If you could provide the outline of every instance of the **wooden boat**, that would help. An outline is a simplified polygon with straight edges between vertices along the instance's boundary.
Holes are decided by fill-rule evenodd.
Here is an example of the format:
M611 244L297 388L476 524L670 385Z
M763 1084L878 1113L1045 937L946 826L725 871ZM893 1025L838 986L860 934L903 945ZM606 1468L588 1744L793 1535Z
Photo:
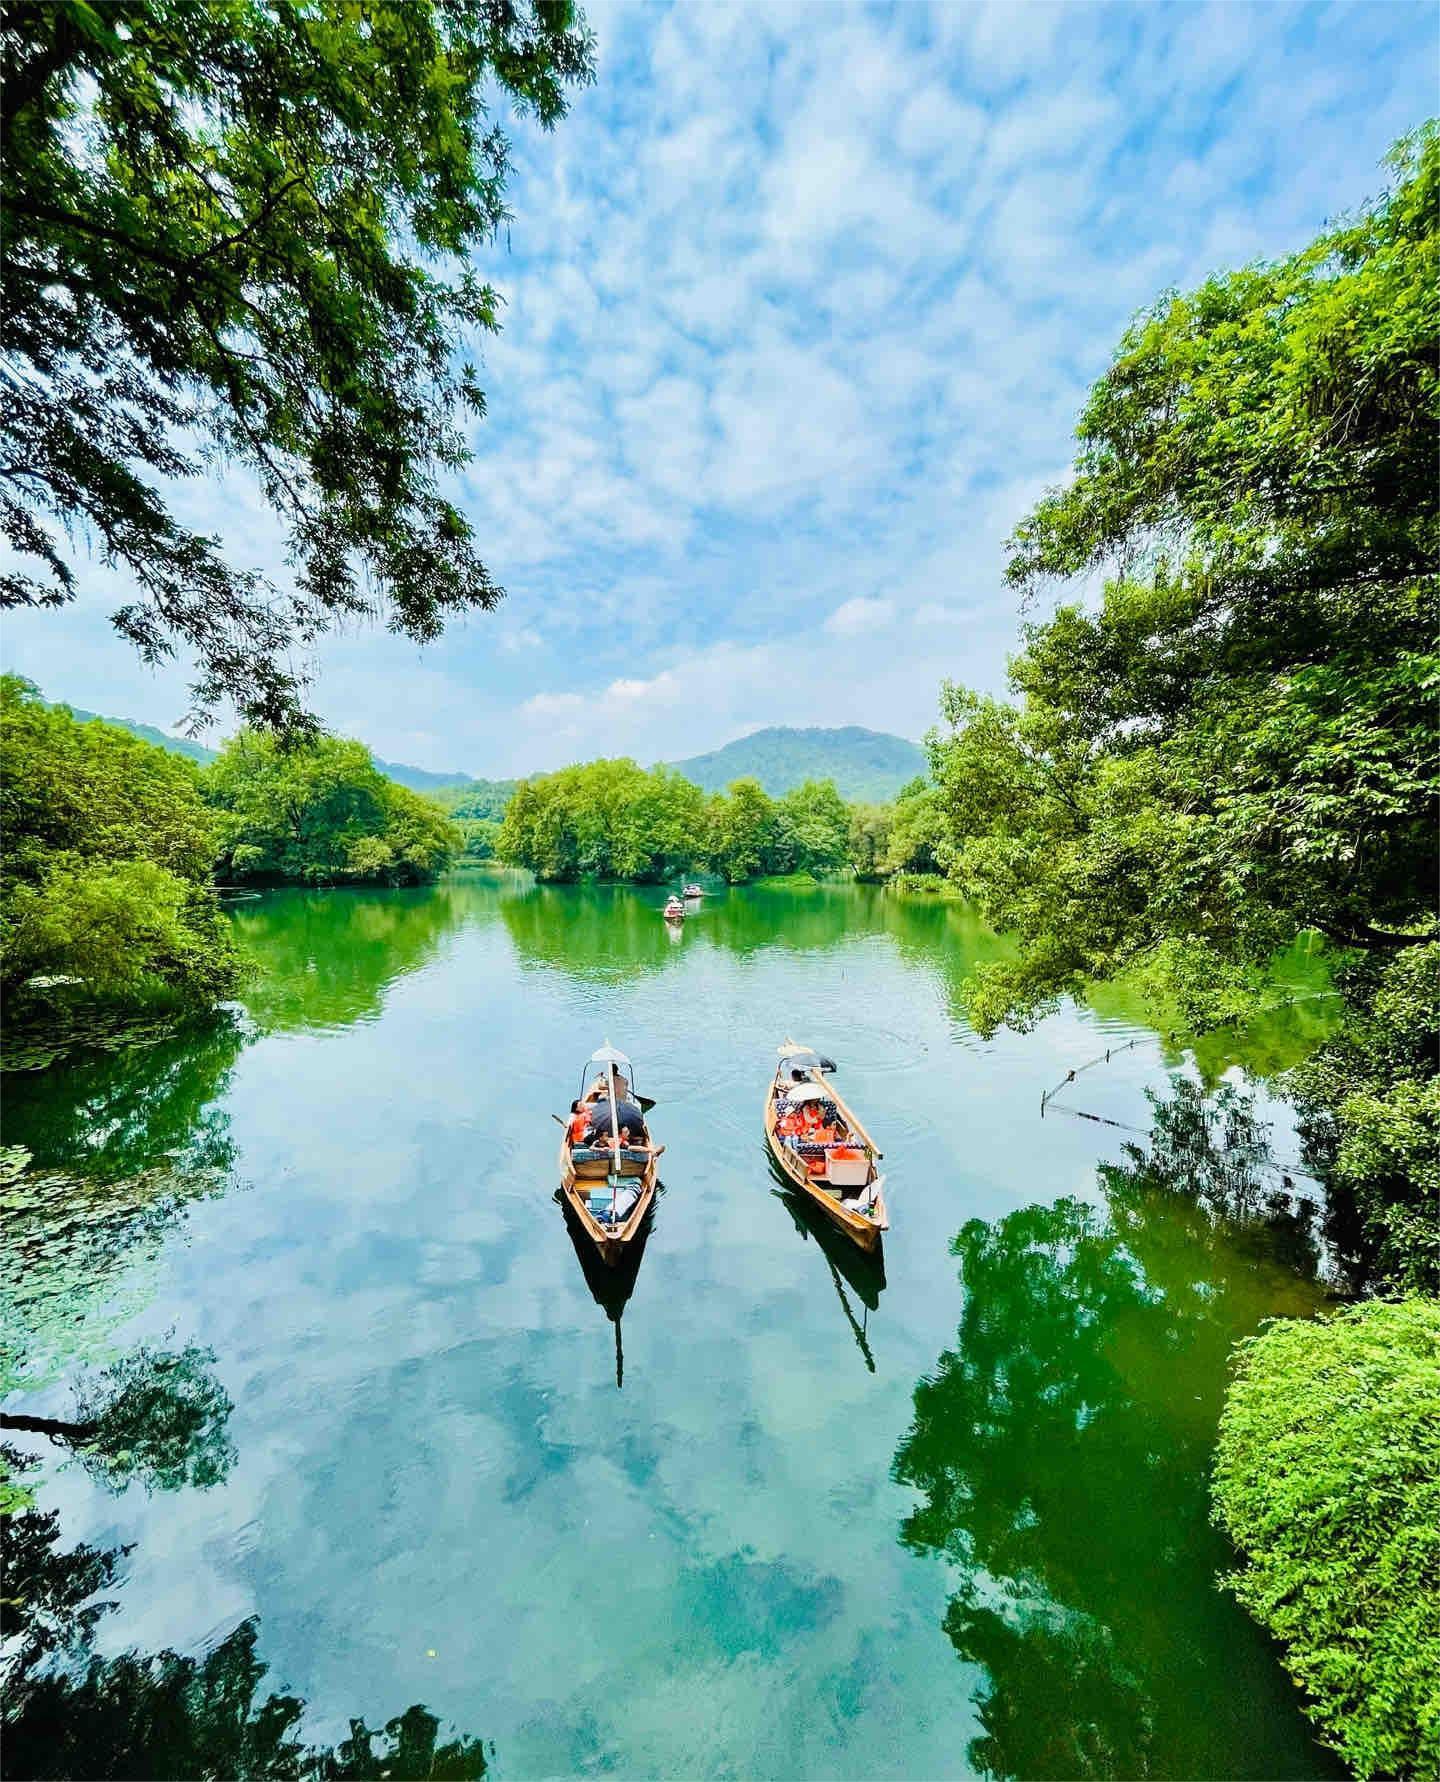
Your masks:
M559 1153L561 1195L575 1220L606 1263L615 1266L625 1258L644 1227L655 1198L658 1176L658 1159L665 1147L652 1147L643 1113L651 1103L635 1094L632 1062L607 1042L584 1064L580 1100L593 1100L598 1110L610 1109L612 1131L626 1100L636 1100L642 1111L642 1146L624 1149L610 1143L576 1147L570 1143L569 1122L556 1115L563 1127ZM604 1093L597 1097L593 1092L603 1079Z
M666 921L683 921L686 913L684 904L682 900L672 895L664 907L663 914Z
M704 894L702 887L694 883L683 886L683 897L688 900L700 900Z
M779 1051L781 1064L767 1091L764 1113L766 1138L774 1158L787 1179L806 1200L864 1250L874 1252L889 1224L884 1192L884 1176L875 1168L882 1155L853 1111L829 1082L818 1055L788 1039ZM815 1085L827 1101L833 1103L849 1134L845 1149L859 1153L863 1161L857 1170L854 1158L847 1160L846 1175L863 1175L863 1180L835 1184L813 1174L777 1130L780 1094L805 1085ZM786 1059L815 1062L799 1062L787 1070ZM827 1172L834 1167L827 1159Z

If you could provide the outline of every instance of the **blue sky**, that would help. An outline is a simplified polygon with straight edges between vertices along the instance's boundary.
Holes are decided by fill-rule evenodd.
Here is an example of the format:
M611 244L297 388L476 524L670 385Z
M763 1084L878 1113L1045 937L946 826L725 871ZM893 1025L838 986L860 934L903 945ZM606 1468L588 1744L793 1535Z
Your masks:
M490 410L460 492L507 602L423 650L374 630L331 636L315 654L313 702L326 722L393 759L490 775L548 767L606 752L675 759L767 723L858 723L918 737L933 719L941 676L998 689L1018 618L1002 579L1004 536L1040 491L1065 475L1078 408L1129 317L1165 287L1293 247L1382 187L1388 143L1437 108L1437 11L1430 3L1145 5L590 5L600 77L551 136L517 128L512 229L479 263L506 296L504 333L483 349ZM126 592L122 577L87 561L82 601L61 613L10 616L3 655L55 698L168 726L186 709L186 666L147 671L105 623ZM236 475L187 485L177 506L242 560L284 575L275 533L252 486Z

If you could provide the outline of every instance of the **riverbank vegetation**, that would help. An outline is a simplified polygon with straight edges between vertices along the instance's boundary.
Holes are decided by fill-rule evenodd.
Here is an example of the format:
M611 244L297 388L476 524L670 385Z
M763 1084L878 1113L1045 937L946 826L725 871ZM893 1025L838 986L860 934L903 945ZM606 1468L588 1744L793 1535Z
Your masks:
M1315 1717L1358 1776L1420 1777L1440 1774L1440 1428L1440 1301L1419 1297L1400 1302L1370 1301L1320 1323L1280 1320L1244 1344L1221 1422L1215 1477L1219 1519L1242 1556L1231 1582L1241 1602L1287 1646L1289 1667L1314 1704Z
M78 979L91 995L105 1000L207 1002L226 996L238 982L241 960L209 885L220 831L216 814L203 799L200 773L191 763L100 722L78 723L64 707L46 707L31 684L9 675L0 679L0 820L5 844L0 863L0 980L12 1018L42 993L72 992Z
M1141 975L1198 1026L1246 1016L1264 996L1267 962L1301 930L1319 931L1339 966L1350 1025L1296 1082L1330 1180L1355 1196L1376 1277L1440 1288L1440 1204L1434 1176L1440 1105L1433 1038L1440 1009L1434 866L1440 795L1433 703L1440 687L1437 499L1433 470L1440 143L1432 129L1396 150L1394 190L1361 216L1282 262L1214 279L1193 295L1167 298L1132 325L1080 420L1081 450L1070 485L1047 496L1015 532L1009 578L1030 599L1049 581L1108 573L1101 599L1026 625L1008 703L947 685L943 728L929 739L948 873L1019 946L1014 957L977 972L967 998L980 1030L1030 1022L1060 996L1121 972Z
M1417 1561L1433 1536L1439 1358L1432 1296L1440 1291L1440 969L1435 864L1440 775L1434 710L1440 686L1440 524L1434 468L1440 328L1440 139L1432 125L1395 149L1390 192L1300 252L1162 299L1130 327L1079 421L1080 450L1069 485L1048 494L1014 532L1008 577L1029 603L1050 583L1105 578L1100 596L1027 622L1005 701L947 684L942 727L928 738L945 872L1017 946L973 973L963 996L978 1030L1029 1025L1063 996L1124 974L1201 1028L1246 1018L1263 1006L1270 960L1304 931L1324 937L1344 1009L1337 1031L1291 1075L1310 1167L1327 1185L1333 1231L1352 1213L1346 1269L1353 1287L1426 1296L1343 1324L1297 1323L1246 1353L1225 1423L1217 1508L1251 1562L1236 1580L1242 1600L1281 1636L1325 1735L1364 1774L1434 1770L1434 1621ZM1359 1480L1391 1384L1424 1421L1399 1436L1427 1490L1410 1496L1400 1548L1381 1548Z
M381 775L362 744L325 736L286 746L267 735L244 731L206 768L97 719L81 723L64 706L47 706L31 684L9 675L0 680L0 815L6 843L0 869L0 985L8 999L7 1038L32 1025L74 1024L88 1006L121 1010L208 1006L233 994L242 977L242 955L215 895L215 884L416 884L435 878L462 852L463 834L432 802Z
M464 845L458 830L431 801L382 775L362 743L325 736L291 747L264 733L246 730L228 743L202 777L203 795L219 816L217 870L229 882L406 885L432 880L451 863Z
M778 800L770 798L756 780L740 779L723 792L706 795L699 787L667 767L644 770L631 760L600 760L522 781L509 799L494 850L505 863L528 868L547 881L564 882L593 877L658 883L693 870L709 869L735 884L763 876L840 870L847 867L853 814L830 781L805 782Z

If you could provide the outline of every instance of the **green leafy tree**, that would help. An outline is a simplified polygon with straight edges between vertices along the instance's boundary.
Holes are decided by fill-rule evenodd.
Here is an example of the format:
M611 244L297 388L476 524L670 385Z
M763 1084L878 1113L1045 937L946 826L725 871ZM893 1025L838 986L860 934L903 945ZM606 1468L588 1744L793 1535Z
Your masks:
M979 1028L1029 1021L1060 995L1130 970L1199 1025L1249 1015L1265 997L1267 960L1308 927L1346 957L1391 958L1435 936L1434 841L1440 792L1433 703L1440 686L1437 492L1433 449L1440 394L1440 135L1430 126L1395 150L1390 192L1292 257L1213 279L1191 295L1165 297L1131 327L1080 419L1081 451L1071 483L1047 496L1015 533L1009 579L1028 595L1053 578L1108 576L1098 603L1030 624L1010 670L1013 704L946 687L946 729L929 740L951 872L1020 948L978 975L967 999ZM1407 1112L1405 1177L1415 1183L1421 1129L1434 1136L1433 1101ZM1351 1006L1358 1020L1378 1019L1378 970ZM1440 1203L1431 1196L1426 1247L1436 1250ZM1332 1118L1344 1126L1359 1104L1331 1097ZM1339 1136L1335 1152L1353 1162L1357 1149ZM1365 1179L1384 1177L1372 1155Z
M491 860L496 857L501 824L497 821L475 818L451 818L462 839L462 855L464 859L478 862Z
M916 777L900 790L892 810L884 867L889 874L935 874L942 870L945 850L945 828L940 798L935 786L922 777Z
M1309 1159L1332 1187L1332 1204L1353 1204L1359 1226L1360 1272L1403 1289L1433 1291L1440 1287L1440 1077L1435 1069L1440 1042L1440 945L1411 948L1392 958L1371 955L1352 962L1339 975L1352 1011L1338 1033L1288 1074L1287 1086L1295 1098Z
M0 523L19 564L0 581L4 604L54 606L72 598L76 578L56 529L93 535L107 565L125 570L139 589L114 621L148 661L187 648L199 661L198 704L229 698L255 723L295 722L299 689L286 655L339 617L383 611L392 629L422 641L437 635L450 612L493 606L500 596L441 480L468 457L462 424L485 406L466 345L496 327L501 300L473 264L506 224L507 138L490 113L497 97L549 127L565 112L567 87L592 77L591 38L569 0L110 0L13 0L0 23L4 86L1 268L6 312ZM294 575L283 595L177 519L163 485L222 459L250 470L285 530Z
M495 849L501 860L531 869L542 879L561 882L590 877L657 882L690 867L700 854L703 800L699 789L669 768L642 769L632 760L621 758L577 765L521 782L507 804Z
M1309 1698L1324 1735L1359 1776L1427 1777L1440 1773L1440 1404L1440 1304L1426 1298L1358 1305L1323 1323L1279 1320L1243 1346L1221 1425L1214 1480L1217 1517L1242 1555L1230 1582L1255 1617L1284 1643L1286 1664Z
M201 799L197 771L189 762L99 721L78 724L65 707L46 707L30 683L9 675L0 679L0 820L6 843L0 862L0 982L11 993L36 976L80 979L85 993L134 1004L161 994L208 1002L232 992L240 974L240 959L207 883L217 839L215 820Z
M847 858L858 879L868 881L878 880L885 876L884 862L888 852L893 813L893 806L881 804L859 804L852 807L847 846Z
M482 819L499 824L518 783L514 780L494 781L482 780L437 790L429 795L454 819Z
M771 869L821 872L832 871L846 865L850 835L851 813L832 780L807 779L784 795L778 802L778 817L785 835L784 845L790 856L788 864Z
M227 744L203 776L203 789L220 818L219 870L232 879L289 882L417 884L434 878L448 866L463 844L453 824L431 801L381 775L362 743L325 736L291 747L265 733L245 730Z
M739 883L764 873L787 869L777 859L781 836L779 818L775 804L755 779L745 778L733 782L724 793L713 795L706 805L706 855L711 866L731 883Z

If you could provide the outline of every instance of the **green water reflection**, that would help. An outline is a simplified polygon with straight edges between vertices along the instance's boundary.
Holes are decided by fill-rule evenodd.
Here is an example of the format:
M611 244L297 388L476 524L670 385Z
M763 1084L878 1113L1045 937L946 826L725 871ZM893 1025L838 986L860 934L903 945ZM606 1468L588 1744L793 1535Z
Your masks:
M546 887L497 871L414 892L279 892L236 907L233 922L257 965L242 1015L7 1081L6 1136L36 1161L6 1190L4 1439L37 1501L12 1521L6 1615L8 1775L478 1776L488 1763L510 1775L1052 1776L1329 1775L1273 1653L1214 1585L1227 1557L1208 1523L1205 1482L1230 1345L1268 1315L1309 1312L1322 1300L1319 1216L1290 1191L1234 1091L1206 1099L1167 1069L1185 1042L1147 1028L1123 985L1022 1035L980 1042L960 1017L965 972L1003 947L963 905L840 885L719 891L672 937L652 888ZM553 1113L569 1098L578 1059L608 1034L635 1056L665 1153L666 1194L626 1270L607 1271L555 1202ZM775 1042L791 1029L837 1055L846 1088L885 1148L893 1222L882 1257L864 1258L777 1177L757 1127ZM1288 1064L1327 1019L1317 961L1285 966L1314 999L1201 1049L1197 1078ZM1116 1060L1081 1079L1109 1116L1156 1132L1128 1155L1120 1132L1037 1112L1040 1091L1112 1046Z
M895 1456L895 1477L924 1496L901 1530L905 1545L951 1559L961 1580L943 1621L957 1654L982 1666L981 1733L968 1748L976 1770L995 1777L1314 1775L1325 1759L1303 1735L1266 1641L1213 1582L1228 1558L1207 1518L1207 1478L1230 1349L1269 1315L1308 1316L1322 1303L1313 1220L1262 1173L1263 1144L1233 1100L1213 1124L1201 1099L1183 1083L1172 1100L1157 1103L1154 1139L1100 1172L1100 1203L1064 1199L965 1226L953 1243L966 1293L957 1340L915 1392L915 1421Z

